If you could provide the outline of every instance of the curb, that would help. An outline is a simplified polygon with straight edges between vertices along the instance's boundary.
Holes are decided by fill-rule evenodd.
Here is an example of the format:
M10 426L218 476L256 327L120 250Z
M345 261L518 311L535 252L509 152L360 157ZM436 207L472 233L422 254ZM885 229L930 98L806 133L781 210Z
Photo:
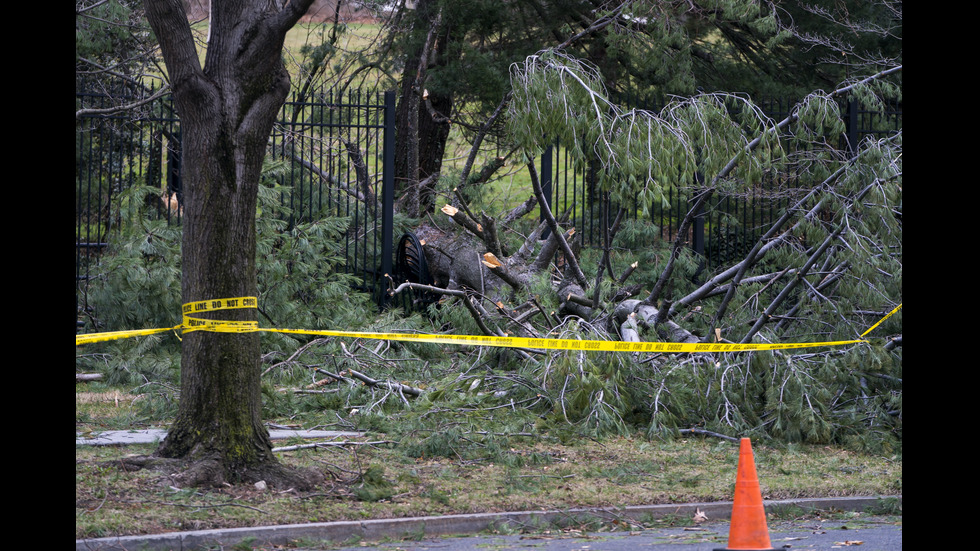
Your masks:
M250 544L267 546L284 545L295 540L341 542L353 540L364 541L377 541L390 538L471 534L508 526L513 528L544 527L558 523L579 522L590 519L619 520L627 519L636 521L667 516L693 516L697 509L712 519L727 519L731 517L732 502L706 502L699 503L635 506L616 508L582 508L562 510L471 514L332 522L180 532L140 536L126 536L76 540L76 551L160 551L222 548L248 540ZM896 499L901 504L902 496L814 498L764 501L766 511L794 508L809 510L861 511L879 505L882 499Z

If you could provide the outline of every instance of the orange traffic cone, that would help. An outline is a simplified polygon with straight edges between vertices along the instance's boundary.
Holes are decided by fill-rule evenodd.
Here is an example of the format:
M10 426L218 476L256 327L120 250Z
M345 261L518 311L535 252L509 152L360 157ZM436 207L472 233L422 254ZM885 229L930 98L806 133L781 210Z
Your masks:
M741 438L740 451L728 544L727 548L713 550L717 551L745 550L762 551L775 551L770 542L763 504L750 441L748 438Z

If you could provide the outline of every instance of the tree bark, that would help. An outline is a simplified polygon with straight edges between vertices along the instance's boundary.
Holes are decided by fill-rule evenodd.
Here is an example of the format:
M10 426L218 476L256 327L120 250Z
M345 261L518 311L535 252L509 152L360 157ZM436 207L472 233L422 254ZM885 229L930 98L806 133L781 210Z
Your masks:
M400 85L400 97L396 115L396 133L398 137L395 157L395 175L396 185L405 202L404 210L410 217L418 217L433 212L435 204L434 188L439 176L450 129L448 117L452 110L454 102L452 95L426 91L425 84L430 65L444 63L443 55L449 38L449 31L441 22L441 17L436 3L423 0L417 6L413 30L422 40L407 58Z
M312 0L293 1L278 11L271 2L212 0L209 41L205 65L201 67L181 0L146 0L147 16L161 44L183 130L183 160L184 210L182 246L182 296L184 302L257 296L255 215L258 187L268 139L275 119L291 84L280 55L286 31L300 18ZM271 441L261 418L259 333L223 333L195 331L183 335L181 358L181 398L177 416L156 456L187 460L189 465L177 482L186 485L215 485L264 479L273 486L298 482L281 469L271 450ZM219 320L256 321L256 309L238 309L217 312Z

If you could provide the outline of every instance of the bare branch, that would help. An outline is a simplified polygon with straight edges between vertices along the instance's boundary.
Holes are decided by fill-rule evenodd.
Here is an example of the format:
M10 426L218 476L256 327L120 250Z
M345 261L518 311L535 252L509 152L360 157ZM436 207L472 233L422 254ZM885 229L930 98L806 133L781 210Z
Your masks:
M577 282L584 289L588 287L587 281L579 265L576 257L560 229L549 207L537 176L533 161L529 161L528 165L532 186L538 203L541 207L541 212L553 236L557 239L562 251L566 255L568 263Z
M417 388L402 384L388 381L379 381L357 371L349 368L347 371L351 376L369 386L376 387L384 387L397 392L414 396L419 396L423 393L422 389Z

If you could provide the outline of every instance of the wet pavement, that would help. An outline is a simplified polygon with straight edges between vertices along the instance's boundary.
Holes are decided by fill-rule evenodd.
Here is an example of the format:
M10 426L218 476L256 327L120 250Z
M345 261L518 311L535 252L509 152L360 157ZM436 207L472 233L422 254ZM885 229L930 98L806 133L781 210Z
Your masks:
M476 551L509 550L562 551L705 551L727 548L728 522L695 527L630 530L618 532L602 532L584 533L576 530L548 531L537 533L507 535L503 534L454 537L422 538L417 541L405 541L357 544L330 548L336 551L353 551L367 548L395 551ZM770 543L774 549L825 551L854 548L863 551L898 551L902 549L902 527L900 518L872 517L856 524L837 521L781 522L770 524ZM301 547L296 550L319 551L318 547Z
M514 512L322 523L186 532L141 536L76 540L76 550L122 551L127 550L254 549L258 550L349 551L364 549L419 551L557 550L606 551L667 550L676 551L726 549L732 503L728 502L637 506L612 509L573 509L561 511ZM783 500L766 502L766 511L771 515L775 511L811 512L794 520L769 521L770 542L774 549L801 549L814 551L853 548L862 551L898 551L902 549L902 516L875 516L860 512L880 504L882 499L873 497ZM651 528L671 517L689 525L696 511L705 513L709 521L700 525ZM601 525L616 530L587 532L569 528L557 529L553 526L597 526ZM814 511L830 511L825 520Z

